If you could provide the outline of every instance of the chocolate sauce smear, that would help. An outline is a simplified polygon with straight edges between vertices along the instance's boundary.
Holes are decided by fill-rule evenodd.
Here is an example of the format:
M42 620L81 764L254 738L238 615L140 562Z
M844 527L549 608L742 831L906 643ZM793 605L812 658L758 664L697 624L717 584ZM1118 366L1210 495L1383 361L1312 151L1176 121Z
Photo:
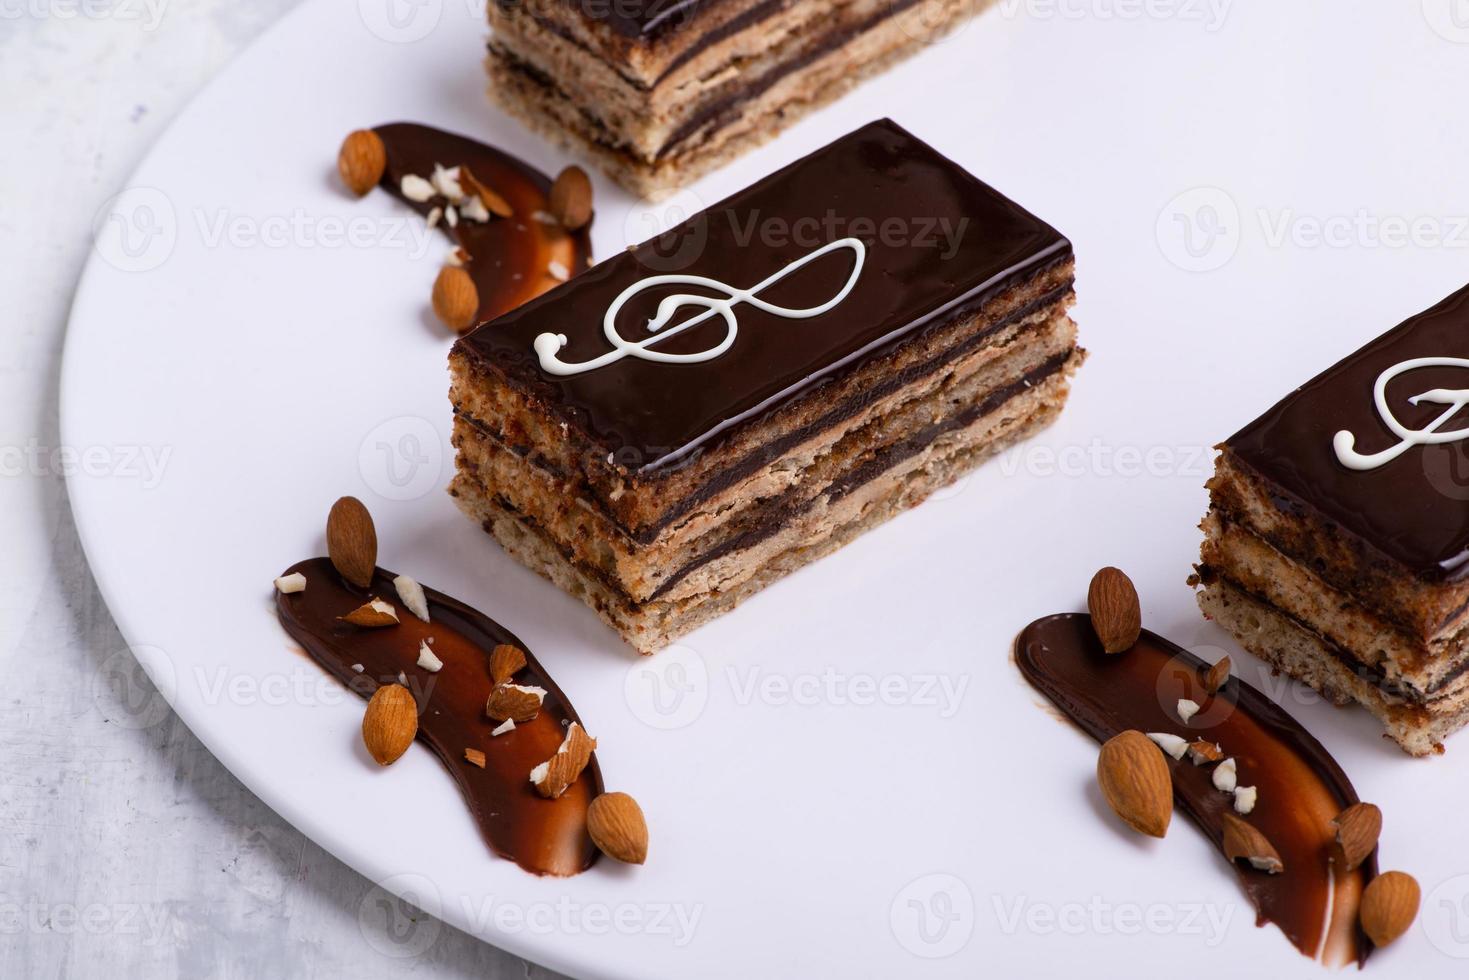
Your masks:
M488 186L508 203L514 213L509 217L492 216L487 223L461 218L453 229L443 219L437 226L470 256L463 264L475 283L479 300L476 323L497 317L557 286L564 280L552 272L553 262L573 276L589 267L591 254L588 226L573 233L548 220L551 179L517 158L468 138L418 124L394 123L373 128L385 145L387 166L380 186L425 217L441 200L418 202L405 198L400 190L402 178L410 173L429 180L437 164L445 168L467 167L478 181Z
M1339 765L1310 733L1259 691L1233 677L1215 695L1206 694L1202 681L1209 665L1173 643L1146 630L1132 649L1120 655L1105 655L1086 614L1060 614L1033 622L1016 638L1016 662L1026 679L1099 743L1129 729L1214 741L1238 764L1238 785L1258 787L1258 803L1246 819L1267 837L1283 858L1285 870L1275 876L1236 863L1240 883L1257 910L1257 924L1274 921L1301 953L1334 965L1365 961L1372 947L1357 925L1362 889L1377 873L1375 854L1355 871L1336 874L1330 859L1334 833L1330 821L1359 798ZM1224 814L1232 809L1232 796L1212 786L1213 765L1196 765L1187 758L1170 760L1176 805L1222 850ZM1180 698L1195 700L1202 708L1185 726L1175 712Z
M366 700L384 683L396 683L401 671L420 708L418 739L432 749L458 783L487 843L496 853L539 875L570 876L589 868L598 854L587 832L587 812L590 802L604 791L596 757L559 799L542 799L529 781L530 771L556 753L571 722L581 722L569 701L519 639L488 617L454 599L425 588L431 622L420 621L402 604L393 585L394 573L378 568L369 590L346 584L326 557L296 563L282 574L303 573L308 584L303 592L277 595L277 612L286 631L327 671ZM541 687L547 692L538 717L499 736L490 735L495 724L484 714L493 683L488 666L490 652L499 644L513 644L526 652L527 666L515 675L514 683ZM338 619L374 596L395 605L400 621L397 626L375 629L357 628ZM417 666L421 642L426 641L444 666L435 674ZM484 769L465 760L465 748L484 752Z

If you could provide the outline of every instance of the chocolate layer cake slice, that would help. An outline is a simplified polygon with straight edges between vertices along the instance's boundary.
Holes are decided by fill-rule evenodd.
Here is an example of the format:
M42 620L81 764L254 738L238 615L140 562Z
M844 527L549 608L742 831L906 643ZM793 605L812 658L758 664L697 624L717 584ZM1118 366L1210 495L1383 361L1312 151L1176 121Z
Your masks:
M532 0L491 0L487 7L493 30L487 62L493 98L542 132L582 151L625 187L649 197L658 196L735 157L767 139L811 109L840 96L860 80L936 39L988 0Z
M688 220L665 235L615 257L459 341L451 357L457 472L451 488L462 508L522 561L588 603L636 648L649 653L915 503L991 454L1053 421L1067 396L1069 375L1083 358L1067 308L1074 299L1072 249L1059 233L888 120L870 124Z
M1339 704L1359 702L1380 718L1390 737L1415 756L1442 750L1442 739L1469 721L1469 448L1469 295L1467 288L1392 330L1304 385L1225 443L1211 483L1198 597L1201 607L1249 650Z

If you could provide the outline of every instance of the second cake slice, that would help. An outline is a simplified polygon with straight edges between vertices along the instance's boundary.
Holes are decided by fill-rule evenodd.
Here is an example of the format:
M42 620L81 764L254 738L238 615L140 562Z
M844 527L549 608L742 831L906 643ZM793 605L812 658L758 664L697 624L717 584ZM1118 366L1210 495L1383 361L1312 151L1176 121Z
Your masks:
M868 125L479 330L457 344L451 357L458 471L451 488L461 506L513 555L589 604L637 649L650 653L944 486L987 456L1052 422L1067 397L1069 375L1083 359L1067 309L1073 299L1073 253L1065 237L888 120Z

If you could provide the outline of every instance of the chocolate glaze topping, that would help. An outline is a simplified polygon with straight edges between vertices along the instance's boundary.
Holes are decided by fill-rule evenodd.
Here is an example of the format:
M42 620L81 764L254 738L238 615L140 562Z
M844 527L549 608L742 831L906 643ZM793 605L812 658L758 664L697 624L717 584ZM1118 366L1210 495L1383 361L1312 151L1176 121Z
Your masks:
M424 216L443 201L414 202L402 196L400 182L408 173L429 179L437 163L446 168L466 165L476 178L505 199L515 213L509 218L494 216L486 223L461 219L453 229L442 219L438 227L470 256L463 264L475 283L480 303L476 323L492 319L557 286L562 281L549 271L554 261L573 276L590 266L589 226L572 233L533 216L549 213L550 178L516 158L474 140L410 122L374 127L385 146L387 166L380 186Z
M677 462L745 423L757 421L843 371L850 371L932 325L976 309L997 293L1072 255L1070 243L1050 227L892 122L886 119L865 126L702 212L664 235L614 257L463 339L459 348L505 382L527 389L598 446L645 461L637 467L646 472ZM735 308L740 330L732 348L712 360L674 365L629 358L587 373L556 378L542 371L531 344L540 333L562 333L570 339L560 356L575 363L608 351L602 315L624 289L653 275L702 275L739 288L748 288L809 253L847 235L862 239L868 250L853 292L826 314L803 320L783 318L742 303ZM839 248L761 293L770 302L797 308L818 306L839 292L854 267L851 252ZM645 290L626 304L617 326L624 337L638 340L661 300L676 292L700 292L699 287L668 285ZM708 349L724 337L724 323L716 317L658 346L661 351L689 353Z
M1354 432L1358 452L1371 453L1389 448L1400 441L1385 425L1374 403L1374 386L1380 372L1405 360L1422 357L1469 357L1469 291L1466 287L1425 312L1411 318L1317 376L1228 440L1226 447L1244 465L1275 485L1279 498L1276 504L1291 514L1315 512L1345 529L1370 547L1425 580L1458 580L1469 574L1469 441L1414 447L1376 470L1356 471L1341 464L1333 449L1333 436L1339 429ZM1422 428L1445 410L1443 404L1409 404L1409 397L1434 388L1461 389L1469 386L1469 369L1433 366L1410 371L1390 381L1385 392L1393 413L1408 428ZM1443 428L1453 430L1469 424L1463 411Z
M1127 730L1169 733L1219 743L1225 756L1237 759L1239 785L1258 787L1258 805L1245 819L1263 833L1281 855L1286 870L1273 876L1237 863L1239 880L1258 912L1258 925L1273 920L1300 952L1336 965L1365 961L1372 947L1356 925L1362 889L1377 873L1375 854L1356 871L1334 876L1330 858L1334 832L1329 822L1358 798L1348 778L1321 744L1276 704L1238 678L1231 678L1215 696L1206 694L1201 681L1209 665L1168 640L1145 630L1133 649L1119 655L1105 655L1086 614L1061 614L1039 620L1024 629L1016 641L1016 662L1026 679L1099 743ZM1213 765L1196 766L1186 758L1170 762L1176 804L1222 850L1223 815L1232 808L1232 797L1212 786ZM1185 727L1175 712L1178 698L1190 698L1203 706Z
M418 739L431 748L458 783L487 843L496 853L537 874L574 875L592 865L597 853L586 828L587 807L604 789L595 755L580 777L557 799L542 799L528 781L531 770L555 754L571 721L581 722L568 700L520 640L499 624L457 600L425 588L431 622L420 621L399 602L391 573L379 568L368 591L345 582L326 557L296 563L282 574L302 573L308 582L304 592L277 595L277 612L285 629L326 670L366 700L382 683L396 683L401 671L420 708ZM489 653L499 644L512 644L526 651L527 667L515 675L514 683L544 688L547 693L537 718L497 737L490 734L495 725L484 712L493 684L488 668ZM398 609L400 625L378 629L361 629L338 619L375 595ZM436 674L417 666L420 643L431 638L431 648L444 665ZM465 748L482 750L487 761L483 770L465 760Z
M563 4L579 12L590 20L603 22L622 36L648 41L663 38L688 24L693 17L725 0L563 0ZM503 7L512 7L524 0L495 0Z

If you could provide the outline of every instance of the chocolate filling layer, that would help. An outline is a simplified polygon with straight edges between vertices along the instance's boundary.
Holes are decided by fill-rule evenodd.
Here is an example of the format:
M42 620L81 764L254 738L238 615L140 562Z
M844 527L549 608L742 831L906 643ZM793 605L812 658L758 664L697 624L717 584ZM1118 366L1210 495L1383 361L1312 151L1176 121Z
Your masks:
M560 23L545 17L529 14L537 26L581 50L587 57L601 60L631 86L640 91L647 92L710 47L764 21L787 7L791 0L768 0L726 21L710 31L703 32L698 40L686 48L668 64L651 85L628 74L621 65L592 50L570 30ZM515 0L508 3L500 0L499 6L508 13L515 7Z
M920 0L895 0L883 10L850 27L829 32L785 62L764 73L755 81L705 105L675 130L659 149L655 159L660 161L672 155L685 143L706 127L721 128L739 118L742 104L758 98L785 78L844 46L848 42L916 4Z

